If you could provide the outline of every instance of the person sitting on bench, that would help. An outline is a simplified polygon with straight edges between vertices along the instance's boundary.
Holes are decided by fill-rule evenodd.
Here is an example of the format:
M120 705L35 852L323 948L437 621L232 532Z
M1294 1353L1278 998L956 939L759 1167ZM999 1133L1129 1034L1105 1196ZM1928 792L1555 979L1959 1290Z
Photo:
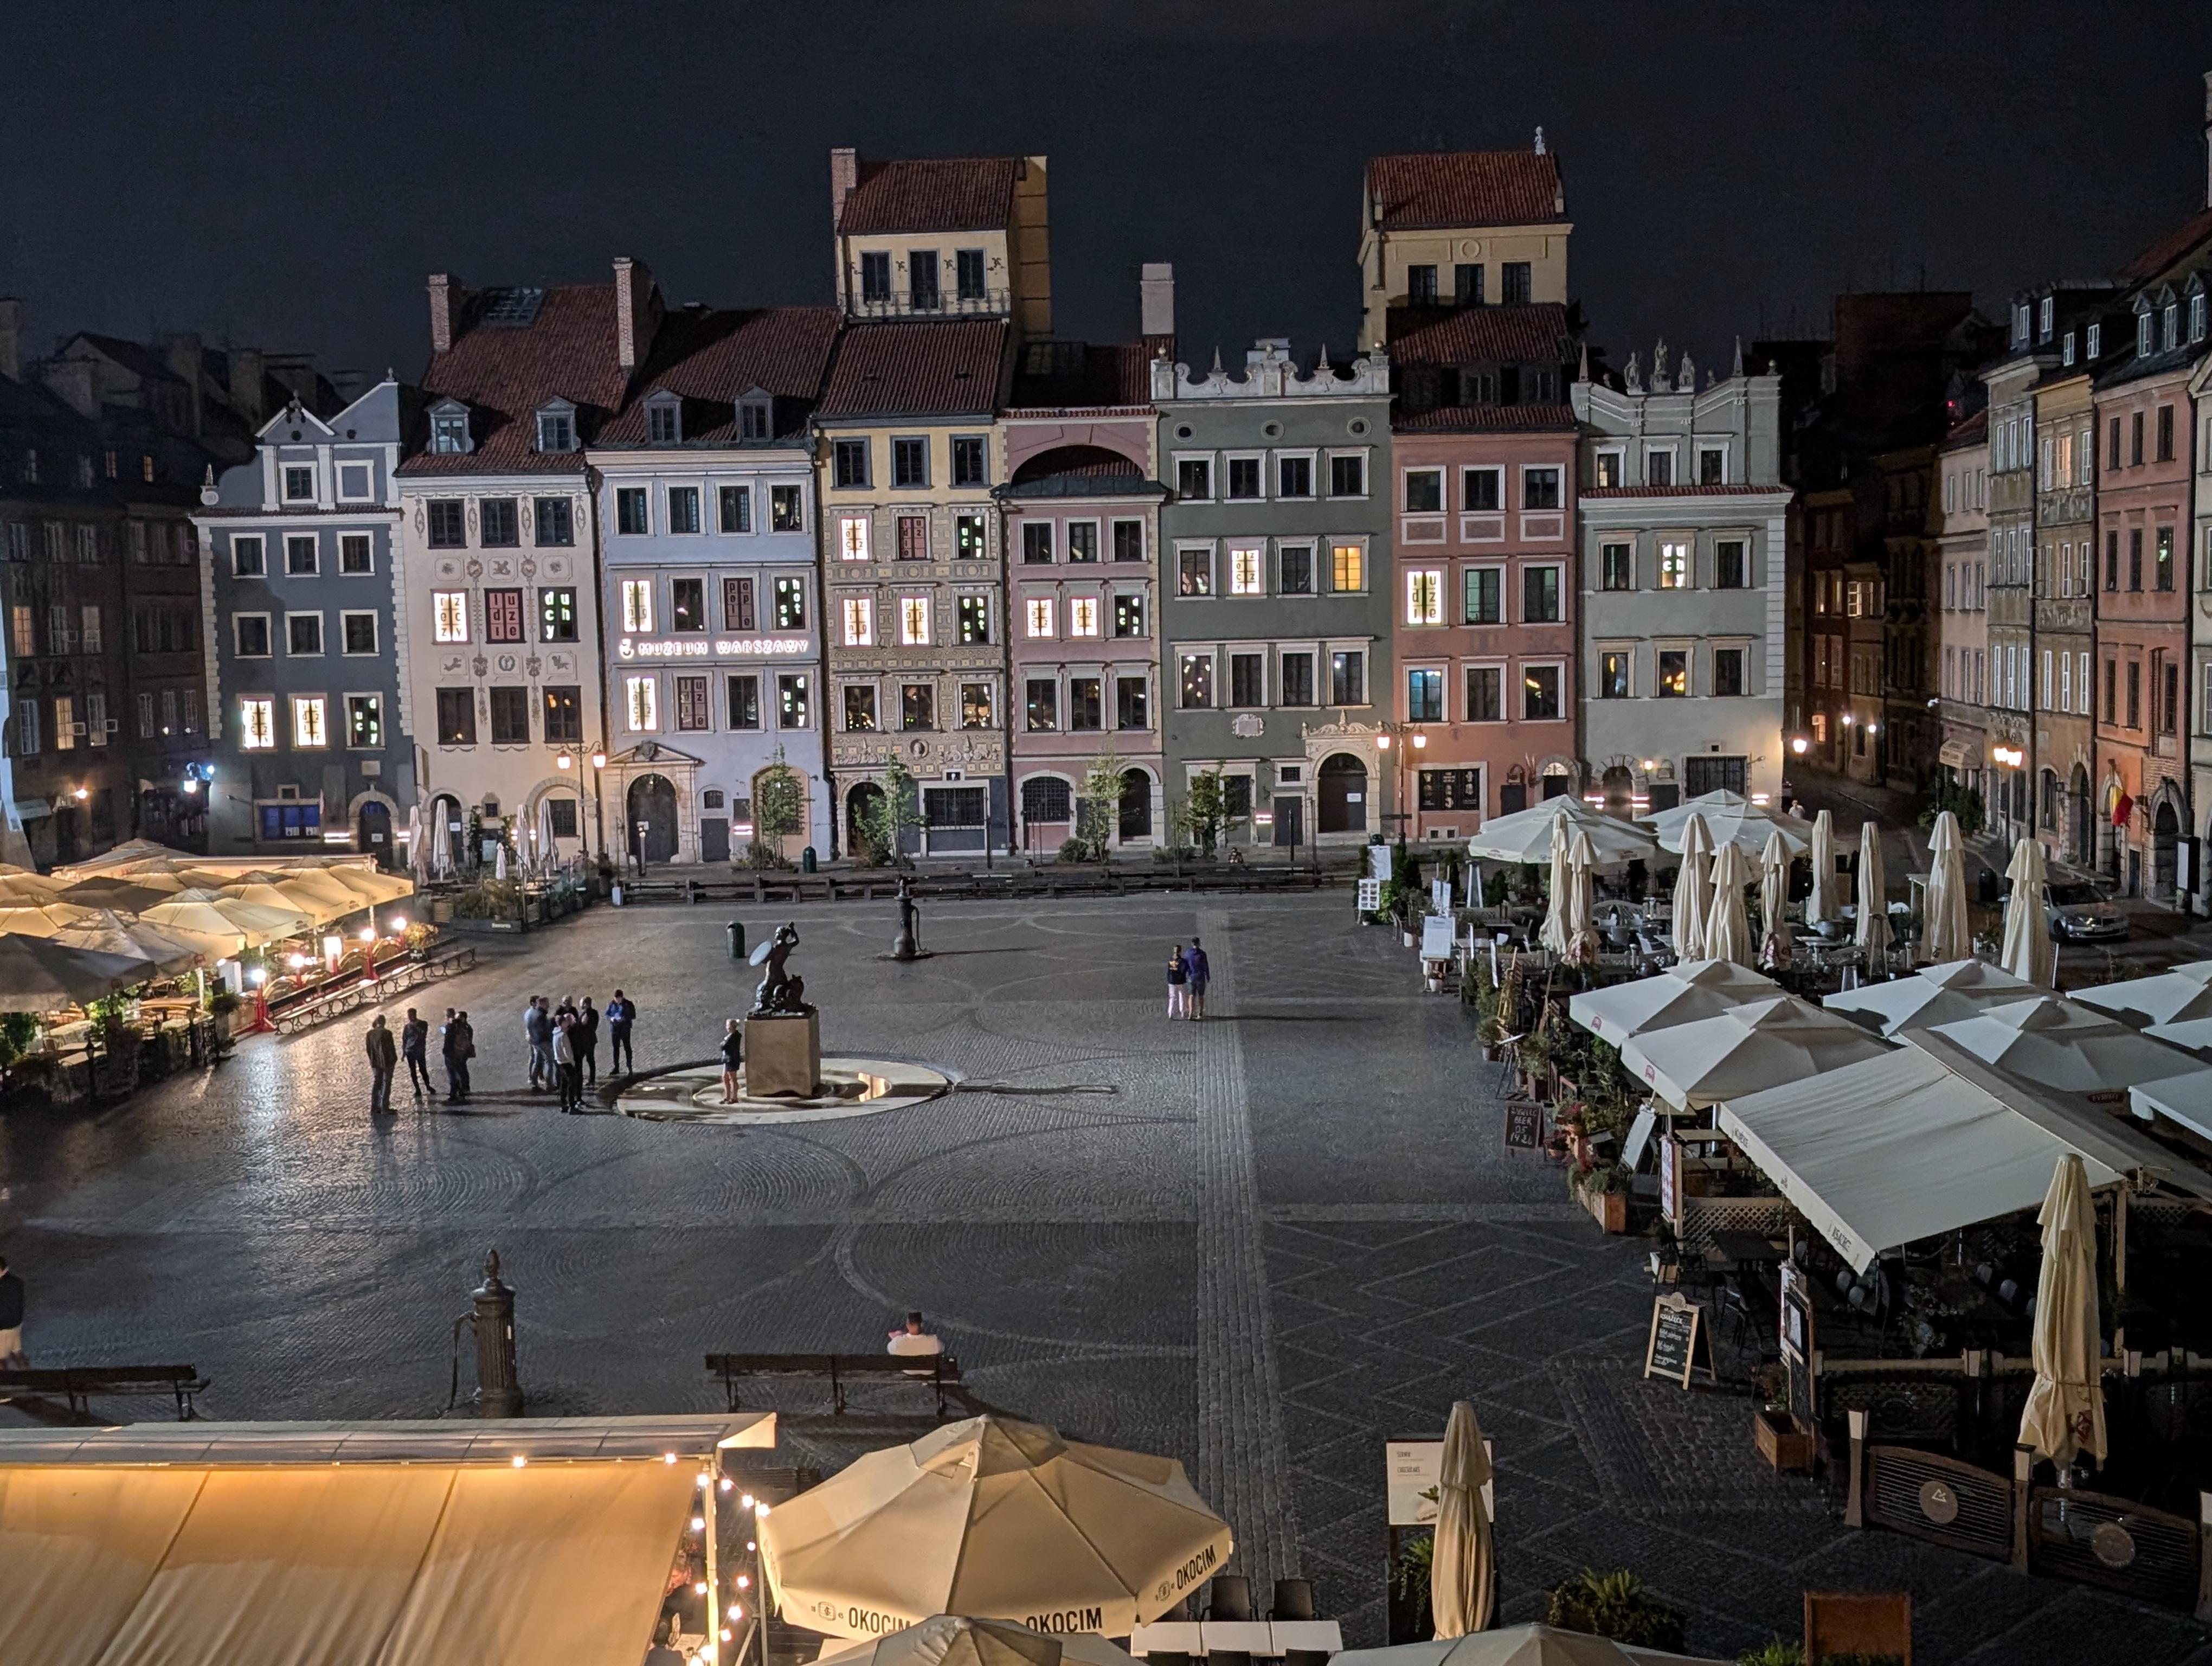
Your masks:
M925 1329L923 1316L919 1310L908 1311L902 1329L890 1332L886 1352L894 1356L931 1356L941 1354L944 1351L942 1341L939 1336Z

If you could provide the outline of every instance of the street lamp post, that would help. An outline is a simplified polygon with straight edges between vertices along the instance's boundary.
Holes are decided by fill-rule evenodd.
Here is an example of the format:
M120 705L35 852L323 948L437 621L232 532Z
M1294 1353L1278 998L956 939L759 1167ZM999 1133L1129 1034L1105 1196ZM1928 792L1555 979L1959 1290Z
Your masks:
M1405 809L1405 777L1409 766L1407 751L1423 752L1429 742L1425 732L1414 724L1386 722L1381 725L1376 745L1388 762L1396 738L1403 736L1409 745L1397 748L1395 798L1398 807L1380 818L1397 823L1401 849L1406 841L1406 826L1413 813Z
M604 824L604 774L608 757L603 749L592 752L590 761L592 769L592 806L595 847L600 861L605 864L606 859Z

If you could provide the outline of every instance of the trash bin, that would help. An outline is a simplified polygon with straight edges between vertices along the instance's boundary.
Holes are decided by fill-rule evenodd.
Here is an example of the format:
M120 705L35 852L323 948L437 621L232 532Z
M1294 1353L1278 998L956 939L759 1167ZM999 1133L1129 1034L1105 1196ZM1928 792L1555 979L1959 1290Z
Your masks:
M1978 900L1984 904L1995 904L1999 899L1999 876L1994 869L1984 866L1979 874Z
M617 880L611 886L611 903L617 908L623 906L623 885Z
M801 858L801 868L804 873L810 874L817 872L817 854L815 847L809 845L803 849Z
M744 960L747 953L744 927L741 922L732 921L726 924L730 958L733 960Z

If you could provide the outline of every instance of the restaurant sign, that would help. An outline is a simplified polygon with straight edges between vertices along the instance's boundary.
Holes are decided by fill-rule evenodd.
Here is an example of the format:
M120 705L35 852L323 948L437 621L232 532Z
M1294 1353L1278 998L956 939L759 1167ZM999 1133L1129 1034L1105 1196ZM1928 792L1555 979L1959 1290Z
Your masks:
M617 656L623 660L721 658L769 658L811 657L814 652L811 635L790 636L687 637L647 639L623 636L617 641Z

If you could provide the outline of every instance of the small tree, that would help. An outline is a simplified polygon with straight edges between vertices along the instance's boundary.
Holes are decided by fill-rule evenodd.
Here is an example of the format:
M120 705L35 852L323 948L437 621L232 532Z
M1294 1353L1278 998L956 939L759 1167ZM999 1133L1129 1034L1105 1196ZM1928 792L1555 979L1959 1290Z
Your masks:
M1192 779L1179 812L1182 829L1204 855L1212 857L1231 823L1223 777L1218 769L1205 771Z
M1114 830L1116 827L1127 762L1108 745L1094 757L1087 767L1078 805L1074 842L1081 847L1081 860L1103 861L1108 858Z
M785 860L783 842L790 835L803 830L805 824L806 797L805 784L799 773L787 763L783 746L778 745L769 765L755 781L753 809L755 830L750 853L752 864L757 869L775 866Z
M920 829L926 824L919 806L919 794L915 779L896 755L888 760L880 783L880 798L860 816L859 830L866 847L871 865L904 866L903 836L908 830Z

